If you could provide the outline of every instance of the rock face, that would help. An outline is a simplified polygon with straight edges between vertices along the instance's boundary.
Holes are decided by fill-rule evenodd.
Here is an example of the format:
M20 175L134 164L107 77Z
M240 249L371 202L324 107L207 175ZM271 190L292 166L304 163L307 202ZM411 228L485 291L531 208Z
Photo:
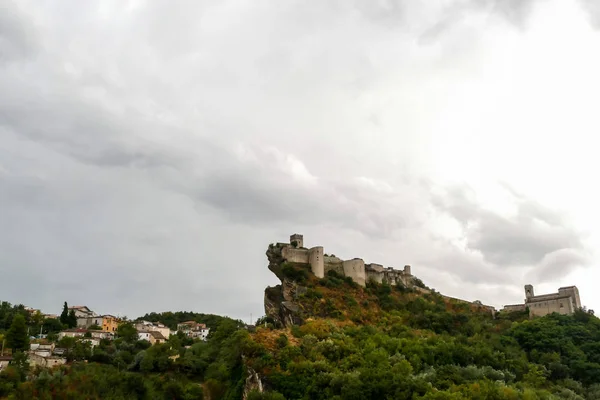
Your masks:
M249 394L253 391L256 391L263 394L263 385L260 377L257 372L252 369L253 368L248 367L248 375L245 382L242 399L245 400L247 399Z
M285 277L282 272L282 266L284 260L281 247L276 245L270 245L266 253L269 263L269 269L281 280L281 284L273 287L269 287L265 288L264 304L266 316L285 327L302 324L303 320L300 314L300 307L296 302L297 296L305 292L306 288Z

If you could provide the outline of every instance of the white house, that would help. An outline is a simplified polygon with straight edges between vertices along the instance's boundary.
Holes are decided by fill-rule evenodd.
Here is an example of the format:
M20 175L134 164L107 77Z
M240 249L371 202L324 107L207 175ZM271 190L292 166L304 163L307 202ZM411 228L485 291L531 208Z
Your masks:
M1 371L9 365L12 361L12 356L0 356L0 371Z
M84 338L80 341L89 343L92 349L95 347L100 345L100 342L101 340L102 339L90 337L92 338Z
M154 322L146 321L142 321L136 322L135 327L137 331L153 331L160 332L162 336L166 339L170 337L171 331L168 327L163 324L159 322Z
M60 340L64 337L83 337L88 331L85 329L77 328L79 329L69 329L61 331L58 335L58 339Z
M153 345L156 344L165 343L167 339L159 332L157 331L141 330L139 331L138 332L138 340L145 340L149 342Z
M180 323L177 325L177 329L185 334L189 337L194 338L198 338L206 342L210 329L204 324L193 321L188 321L186 322Z
M114 333L105 331L93 330L89 330L89 331L91 334L92 338L102 339L106 339L110 340L114 339Z

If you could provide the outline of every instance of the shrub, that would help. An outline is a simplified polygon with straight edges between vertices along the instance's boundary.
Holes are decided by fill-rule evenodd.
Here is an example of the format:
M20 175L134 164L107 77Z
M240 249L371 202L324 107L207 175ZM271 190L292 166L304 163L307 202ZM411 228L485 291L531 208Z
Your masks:
M285 262L282 266L282 273L285 277L290 279L299 283L305 283L309 277L308 270L304 268L294 266Z
M287 346L289 342L289 340L286 334L282 333L276 340L276 344L278 348L283 348Z

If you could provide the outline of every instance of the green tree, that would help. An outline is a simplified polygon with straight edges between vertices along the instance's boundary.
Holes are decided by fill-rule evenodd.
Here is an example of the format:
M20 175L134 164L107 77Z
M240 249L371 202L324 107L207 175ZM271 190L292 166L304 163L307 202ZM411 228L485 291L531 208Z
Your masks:
M28 350L29 344L29 338L25 318L22 314L17 314L13 319L12 323L6 335L7 345L15 352L20 351L24 351Z
M129 322L126 322L119 325L117 331L117 335L125 341L131 343L137 341L138 337L137 331L133 325L133 324Z
M62 312L60 316L60 321L63 325L67 325L68 327L69 317L69 311L67 302L65 301L64 303Z
M54 318L45 318L43 322L43 331L46 333L55 333L59 332L63 329L63 325L58 319Z
M69 328L73 328L77 326L77 318L74 310L70 310L69 314L68 312L67 324Z

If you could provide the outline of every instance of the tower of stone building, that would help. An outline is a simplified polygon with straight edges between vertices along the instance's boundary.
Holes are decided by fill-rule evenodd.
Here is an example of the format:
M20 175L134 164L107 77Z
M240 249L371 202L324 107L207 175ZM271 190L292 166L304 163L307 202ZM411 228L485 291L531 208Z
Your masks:
M290 244L292 244L295 242L296 242L296 246L297 248L301 248L304 247L303 240L303 235L299 234L294 234L290 236Z
M530 299L530 298L534 297L534 290L532 285L529 284L524 286L525 290L526 300Z
M559 295L568 296L572 297L574 309L578 309L581 308L581 303L578 288L575 286L570 286L566 287L561 287L558 291Z
M315 276L319 278L324 278L324 251L322 246L312 247L308 252L309 258L309 262L312 271Z

